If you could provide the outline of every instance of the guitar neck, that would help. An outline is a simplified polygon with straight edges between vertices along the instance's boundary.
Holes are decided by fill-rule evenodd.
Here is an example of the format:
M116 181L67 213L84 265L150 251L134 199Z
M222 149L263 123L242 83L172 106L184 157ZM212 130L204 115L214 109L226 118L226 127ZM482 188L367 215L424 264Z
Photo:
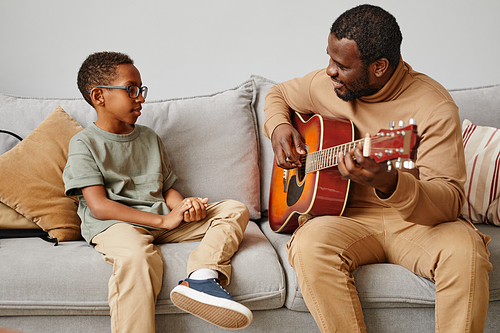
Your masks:
M306 155L305 160L305 173L313 172L332 167L337 165L338 161L337 157L339 152L347 153L361 143L365 142L364 146L367 147L366 139L361 139L355 141L329 148L310 153Z

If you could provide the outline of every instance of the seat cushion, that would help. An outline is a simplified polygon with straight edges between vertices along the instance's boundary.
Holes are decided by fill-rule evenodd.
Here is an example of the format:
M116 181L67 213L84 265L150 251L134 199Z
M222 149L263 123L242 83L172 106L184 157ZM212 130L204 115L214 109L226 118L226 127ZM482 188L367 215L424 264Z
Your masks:
M490 252L490 261L493 265L492 270L489 274L490 298L489 297L490 302L495 301L500 301L500 227L491 225L477 224L476 227L480 232L484 234L489 235L492 239L488 245L488 249Z
M416 307L434 307L435 299L435 287L433 282L425 278L421 277L398 265L384 263L360 266L353 273L360 300L363 308ZM302 296L296 275L293 269L288 263L285 243L290 239L291 235L274 233L271 229L267 221L266 221L261 223L261 228L276 250L286 273L287 291L285 306L292 310L299 311L308 311ZM493 269L490 273L490 302L500 300L500 241L500 228L494 226L481 224L476 226L482 233L490 235L495 241L490 242L489 246L490 254L490 260L493 265Z
M108 281L112 273L112 266L106 263L98 252L83 241L64 242L54 246L38 238L23 238L21 239L0 239L0 312L3 316L24 315L109 315L107 296L108 292ZM285 294L285 286L282 269L273 248L254 222L250 222L244 235L244 239L232 261L232 281L227 289L233 297L253 310L273 309L282 307ZM163 286L158 299L156 311L160 314L176 313L180 311L170 302L169 293L178 282L186 277L186 266L188 256L198 243L191 243L174 243L158 245L164 258L164 275Z

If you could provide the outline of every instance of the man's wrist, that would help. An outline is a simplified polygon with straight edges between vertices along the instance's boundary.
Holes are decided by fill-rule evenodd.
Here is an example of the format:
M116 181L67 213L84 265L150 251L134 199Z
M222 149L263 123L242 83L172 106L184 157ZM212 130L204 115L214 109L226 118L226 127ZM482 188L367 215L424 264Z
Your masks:
M386 199L390 197L396 190L398 182L399 176L399 172L395 170L393 170L395 176L394 176L393 180L384 187L382 188L376 188L375 190L377 195L382 199Z

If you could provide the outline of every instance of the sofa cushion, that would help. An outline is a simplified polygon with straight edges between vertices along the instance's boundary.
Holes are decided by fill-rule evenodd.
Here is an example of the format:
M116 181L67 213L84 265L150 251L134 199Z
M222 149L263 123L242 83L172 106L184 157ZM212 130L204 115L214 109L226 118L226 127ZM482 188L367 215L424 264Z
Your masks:
M251 220L260 218L260 184L257 124L253 106L255 99L254 81L249 80L235 88L211 95L177 99L151 101L144 104L143 113L137 122L151 127L162 139L169 155L173 171L179 178L173 186L185 196L195 196L208 197L211 202L226 199L234 199L244 203L249 208Z
M83 128L75 121L61 108L57 108L29 135L15 147L0 157L0 201L35 223L49 233L51 237L56 238L60 241L80 239L80 220L76 214L77 204L77 198L65 197L62 176L62 171L66 163L69 139Z
M398 265L385 263L379 264L364 265L357 268L353 273L362 308L419 307L425 306L434 307L435 299L435 286L433 282L425 278L421 277ZM284 268L286 275L287 290L285 304L287 308L297 311L309 311L303 299L296 274L288 262L286 250L286 244L292 235L276 233L271 230L268 222L262 222L261 227L263 232L277 251L280 261ZM500 301L500 243L491 241L489 245L490 259L493 265L493 269L490 273L490 301ZM490 235L495 240L500 239L500 228L484 224L476 226L482 233Z
M451 95L459 108L459 113L462 120L468 119L477 125L491 126L496 128L500 128L500 117L498 116L500 101L500 84L491 86L472 88L450 90Z
M489 301L500 301L500 235L500 230L497 226L482 224L477 224L476 227L480 232L484 234L489 235L492 239L488 245L488 249L490 253L490 261L492 264L492 270L489 274L489 290L490 296Z
M265 105L265 98L269 90L276 82L257 75L252 75L252 79L255 81L256 87L256 99L254 107L257 118L259 132L260 150L260 163L261 185L261 210L263 211L268 210L269 200L269 187L271 182L272 168L274 161L274 153L271 145L271 141L263 134L263 124L265 117L264 107Z
M0 129L9 131L23 138L27 137L33 130L59 106L82 126L86 127L96 120L96 114L93 108L82 98L77 99L73 98L34 98L9 95L0 93L0 114L1 124Z
M258 148L258 127L253 106L255 99L254 80L249 80L234 88L211 95L145 102L143 109L143 113L138 122L154 129L165 143L174 171L179 178L175 186L184 196L199 196L208 197L212 202L227 199L234 199L245 203L249 209L252 219L260 219L260 181ZM86 127L94 121L96 116L95 111L82 99L30 98L0 94L0 116L2 120L2 128L24 137L31 133L53 109L59 105L82 126Z
M6 130L0 129L0 155L10 150L11 149L21 141L22 141L22 138L18 135L12 132Z
M464 145L466 166L467 170L467 180L465 184L465 191L467 200L463 207L463 215L475 223L484 223L500 226L500 185L499 181L500 167L500 130L493 127L477 126L467 119L463 121L462 130Z
M0 312L2 316L25 315L109 315L108 299L108 282L113 270L112 265L106 263L98 252L83 241L65 242L56 247L38 238L26 238L22 239L0 239L1 254L0 259L0 296ZM283 306L285 291L283 272L273 248L254 222L249 222L238 251L232 259L232 277L227 289L233 297L253 310L275 309ZM164 260L164 269L163 286L158 298L156 310L157 314L177 313L181 312L170 302L169 293L187 275L186 268L188 256L199 243L195 242L171 244L158 245ZM12 265L12 258L22 264Z
M433 306L435 298L435 290L434 283L429 280L419 276L398 265L388 264L376 264L372 265L366 265L358 267L353 273L356 283L357 289L363 308L377 308L401 306L410 307ZM276 249L286 273L287 291L287 296L285 302L285 306L290 309L296 311L308 311L299 286L297 277L293 269L288 262L286 250L286 244L292 235L274 233L269 226L269 222L261 223L261 227L264 233ZM391 281L390 285L386 281Z

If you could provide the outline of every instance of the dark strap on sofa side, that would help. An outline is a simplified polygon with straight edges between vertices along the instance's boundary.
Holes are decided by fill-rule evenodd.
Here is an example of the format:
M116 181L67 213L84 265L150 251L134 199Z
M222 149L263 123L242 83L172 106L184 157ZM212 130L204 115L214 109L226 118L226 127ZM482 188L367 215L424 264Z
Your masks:
M58 244L58 239L52 237L46 232L42 230L30 229L0 229L0 238L20 238L35 237L39 237L44 240L48 242L53 243L56 247Z

